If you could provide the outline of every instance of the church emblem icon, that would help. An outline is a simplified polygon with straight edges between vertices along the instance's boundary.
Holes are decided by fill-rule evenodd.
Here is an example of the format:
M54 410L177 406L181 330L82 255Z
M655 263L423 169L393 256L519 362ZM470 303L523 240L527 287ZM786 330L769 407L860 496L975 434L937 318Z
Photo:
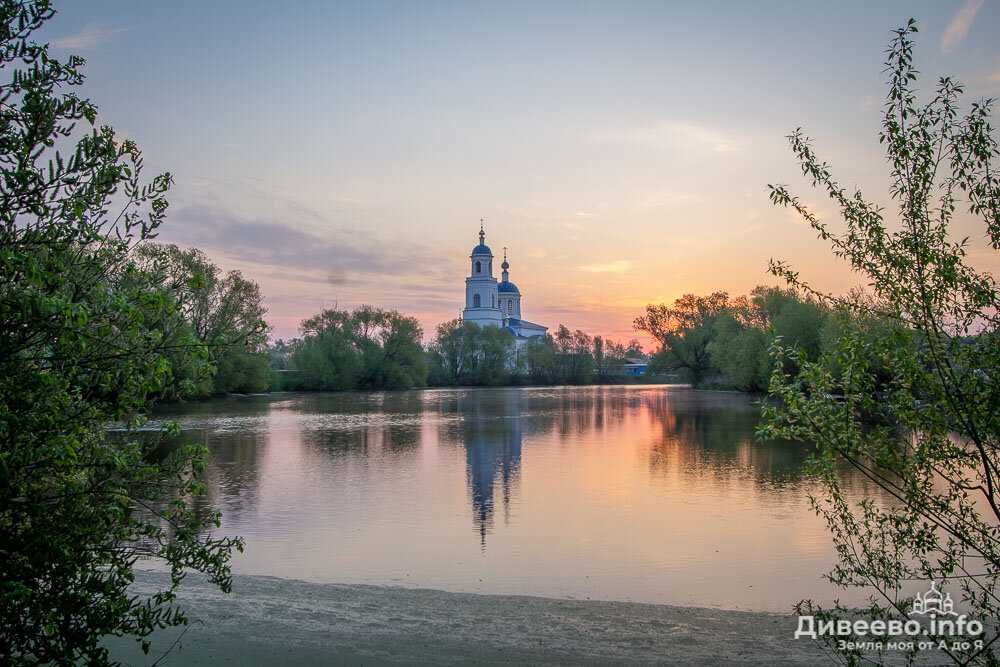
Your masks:
M932 579L930 590L923 594L917 593L914 600L912 613L915 615L938 614L943 615L959 615L953 610L954 604L949 593L943 593L937 589L934 581Z

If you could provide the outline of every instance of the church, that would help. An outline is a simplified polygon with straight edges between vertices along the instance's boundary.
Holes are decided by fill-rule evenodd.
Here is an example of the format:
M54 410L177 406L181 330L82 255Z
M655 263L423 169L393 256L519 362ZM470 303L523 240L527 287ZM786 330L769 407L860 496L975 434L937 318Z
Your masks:
M509 281L509 264L504 249L504 260L501 266L502 272L500 282L495 278L492 271L492 263L494 256L490 248L485 243L485 234L481 223L478 245L474 247L470 256L471 261L470 274L466 279L466 304L462 314L464 322L473 322L480 326L490 325L504 328L512 334L519 346L529 340L541 338L547 332L547 327L526 321L521 316L521 295L516 285Z

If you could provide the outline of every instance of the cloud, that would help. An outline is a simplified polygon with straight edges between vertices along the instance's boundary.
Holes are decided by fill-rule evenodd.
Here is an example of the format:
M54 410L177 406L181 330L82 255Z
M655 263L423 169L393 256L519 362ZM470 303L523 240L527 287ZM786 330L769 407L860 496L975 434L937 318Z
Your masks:
M726 135L710 127L690 123L666 121L651 126L635 128L603 135L604 140L645 146L654 148L695 153L711 152L724 153L738 152L740 148L738 144Z
M868 94L859 100L858 105L858 109L862 111L866 111L879 108L880 98L873 94Z
M623 273L629 269L632 262L629 260L619 260L610 263L602 264L579 265L578 270L591 273Z
M89 23L83 27L81 31L74 35L56 39L51 41L50 45L56 48L65 49L86 49L93 48L107 41L112 35L132 29L128 27L113 29L106 29L95 23Z
M802 202L808 212L812 214L817 220L822 220L835 215L833 211L822 206L815 206L808 202ZM810 225L809 221L801 215L798 211L791 207L783 208L785 216L792 222L799 225Z
M598 213L592 213L583 211L579 211L574 214L578 217L590 218L591 217L597 217Z
M998 69L990 75L988 77L988 81L992 83L996 83L1000 82L1000 66Z
M211 179L201 178L196 177L185 181L184 182L185 185L193 187L211 187L217 185L217 181Z
M946 54L959 46L966 36L978 13L984 4L984 0L967 0L963 6L957 11L951 22L944 31L941 44L941 51Z
M635 195L632 202L635 209L645 210L688 205L700 203L705 201L705 194L692 190L679 190L667 188Z
M401 244L379 238L369 231L334 226L328 220L322 232L301 229L269 219L238 214L220 205L201 203L186 206L170 213L169 219L162 229L162 241L203 248L210 256L222 254L243 264L253 264L269 268L272 275L300 281L342 286L370 282L381 282L388 277L399 286L409 287L411 281L393 281L396 276L419 275L421 280L411 282L415 290L425 289L427 285L447 285L455 281L447 264L442 264L439 250L410 243Z
M545 250L540 248L529 248L525 253L526 257L535 259L539 259L546 258L547 254Z

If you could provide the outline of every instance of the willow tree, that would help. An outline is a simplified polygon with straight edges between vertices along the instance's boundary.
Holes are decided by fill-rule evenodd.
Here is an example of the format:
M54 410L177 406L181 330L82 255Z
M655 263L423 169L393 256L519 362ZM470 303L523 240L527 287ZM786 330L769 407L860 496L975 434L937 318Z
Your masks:
M155 628L185 623L184 616L172 604L175 588L187 570L202 571L226 591L231 586L228 558L241 541L212 537L204 531L219 523L215 514L196 514L188 501L203 488L198 480L206 452L197 446L152 451L147 434L137 433L151 402L171 385L167 351L203 358L205 351L194 341L176 340L175 330L183 325L183 303L161 278L164 266L135 257L138 244L154 236L164 218L170 175L141 180L142 155L132 141L120 141L110 127L96 127L96 107L72 91L82 83L82 58L55 59L30 37L54 12L46 0L0 0L0 67L9 78L0 87L0 663L108 661L99 639L106 634L146 636ZM129 594L135 561L141 557L164 561L172 573L172 584L146 600Z
M655 367L672 371L681 370L687 380L697 385L713 368L709 347L715 332L715 322L731 303L727 292L717 292L706 296L687 294L674 301L673 306L646 304L646 314L635 319L632 326L635 330L648 332L662 347L650 362Z
M879 141L885 148L891 173L893 207L886 209L839 185L800 129L789 137L804 176L833 200L843 221L835 226L821 220L783 185L769 188L773 203L795 209L868 284L864 297L836 298L816 293L788 264L772 261L771 272L837 307L843 322L836 342L817 360L804 358L798 350L777 340L773 354L797 362L798 374L786 374L778 363L769 388L776 400L765 407L761 435L813 441L820 447L810 466L827 491L813 498L814 508L828 523L840 560L828 577L843 587L862 587L871 594L867 616L874 619L910 619L914 582L933 580L958 597L986 630L966 646L950 643L957 637L920 636L921 640L948 639L937 659L996 664L996 623L1000 610L997 585L1000 568L1000 340L996 279L971 261L969 239L955 233L956 222L977 221L989 260L996 260L1000 242L1000 184L997 179L997 145L990 122L991 101L979 101L960 111L962 86L949 77L941 78L928 102L917 103L913 58L915 23L898 30L887 53L888 93ZM846 463L883 489L886 500L849 501L838 472ZM857 614L839 604L823 610L807 601L799 605L800 612L831 618ZM841 644L847 662L882 659L884 655ZM828 640L869 640L873 637L825 636ZM872 321L880 322L881 336L870 335Z

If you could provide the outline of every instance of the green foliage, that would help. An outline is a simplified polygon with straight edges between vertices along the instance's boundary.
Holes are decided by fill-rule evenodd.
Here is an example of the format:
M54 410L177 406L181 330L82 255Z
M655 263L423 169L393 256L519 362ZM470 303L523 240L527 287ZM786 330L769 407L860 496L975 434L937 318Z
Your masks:
M716 319L729 303L728 294L724 292L717 292L704 297L687 294L676 300L671 308L663 304L647 304L645 315L635 319L633 326L638 331L645 331L658 341L664 353L657 358L657 368L680 371L687 380L697 385L713 368L708 346L712 339Z
M625 372L625 364L629 358L646 358L638 340L633 339L626 345L618 341L606 340L599 336L593 336L593 354L594 364L597 371L597 380L602 383L621 379Z
M507 330L492 326L486 326L481 328L478 334L471 337L475 343L476 352L472 355L470 368L472 384L490 386L494 385L509 384L513 369L510 364L511 359L515 346L512 334Z
M572 332L561 324L555 336L547 334L540 338L523 342L519 347L509 331L493 326L481 327L474 323L453 320L439 326L436 339L428 351L431 369L429 383L434 386L459 385L475 385L494 386L528 382L539 384L584 384L593 381L595 365L595 341L582 331ZM606 364L611 362L604 353L605 345L603 339L598 346Z
M758 392L766 389L773 362L768 352L773 336L762 327L748 326L738 321L729 311L721 313L716 325L716 337L708 344L708 350L718 370L731 379L736 389L748 392Z
M415 318L368 306L361 306L352 312L330 309L303 321L301 325L302 338L292 342L287 358L288 376L285 383L288 388L314 390L370 389L393 389L423 386L427 379L428 369L421 343L422 331Z
M781 337L784 343L799 349L808 359L815 359L820 351L820 329L826 315L825 309L814 301L791 302L777 314L771 322L776 336Z
M795 290L758 286L746 297L739 297L731 301L717 318L708 350L714 365L722 374L732 380L734 387L742 391L760 392L767 389L774 362L769 353L770 344L776 337L797 347L806 359L814 359L819 355L821 346L821 333L828 317L828 308L814 299L800 296ZM786 360L785 371L795 373L795 365Z
M273 374L269 361L269 355L265 352L251 352L241 343L231 343L226 345L213 347L215 372L211 379L211 394L248 393L259 393L269 391L273 383Z
M149 260L148 272L155 275L173 292L179 295L184 305L181 314L186 325L174 337L173 343L185 336L192 337L203 346L213 365L214 373L198 377L198 370L186 361L184 348L177 354L169 355L173 374L172 386L178 388L182 384L194 384L193 396L201 397L231 393L251 393L267 391L273 381L266 346L268 326L264 319L266 312L259 286L236 270L223 273L201 250L194 248L183 250L174 245L160 245L147 243L138 249L138 254Z
M647 371L650 375L679 371L684 380L704 388L715 387L735 388L741 391L758 392L767 388L774 362L768 351L775 336L797 344L807 358L816 358L821 346L821 331L828 317L829 308L813 298L803 297L795 290L758 286L749 295L731 298L723 291L706 296L686 295L669 308L664 304L647 304L646 315L635 319L634 328L649 332L661 345L661 349L651 357ZM794 372L794 364L786 364L789 371Z
M960 205L981 223L990 250L1000 249L1000 183L997 179L998 147L990 126L991 102L976 102L964 116L957 109L962 87L947 77L941 79L930 102L916 103L913 51L914 21L897 31L886 62L889 86L880 141L885 147L891 169L891 193L898 206L898 225L891 229L885 210L840 187L800 130L789 138L805 176L833 200L847 226L841 233L829 228L782 186L771 186L772 202L796 209L834 250L868 280L870 293L826 300L839 314L819 335L826 349L816 360L782 339L772 350L777 360L795 364L797 374L778 363L769 386L776 400L765 405L760 435L816 442L820 450L811 462L811 471L823 481L827 493L812 498L815 509L827 521L841 560L828 577L844 587L864 587L873 593L872 606L863 613L873 618L908 618L912 604L903 587L906 581L932 579L960 594L971 614L986 626L983 647L944 650L934 656L935 662L997 664L996 650L1000 564L1000 455L1000 346L997 285L993 277L967 263L968 239L953 239L952 225ZM856 468L882 489L885 501L870 498L857 505L847 502L838 470L845 464ZM838 605L826 610L804 601L799 611L835 619L858 613ZM798 289L812 291L787 264L772 261L772 271ZM849 663L881 657L847 649L841 652ZM807 335L798 344L813 342Z
M522 356L525 370L529 380L535 384L549 384L554 382L556 364L554 342L552 336L546 333L541 339L529 341L525 345Z
M106 663L106 652L97 644L105 633L147 636L154 628L184 624L187 620L172 604L175 588L188 569L205 573L226 592L231 583L228 561L242 541L205 536L205 528L218 524L218 514L193 512L190 498L203 491L204 448L185 446L162 453L139 431L151 401L164 393L171 378L170 355L179 356L203 374L209 367L193 340L183 334L185 298L158 279L160 260L154 256L136 262L136 244L152 237L164 218L170 175L162 174L145 183L140 179L142 156L133 142L117 140L109 126L82 132L78 124L95 124L96 107L66 89L82 84L82 59L54 60L30 35L54 14L47 2L0 1L0 65L11 77L0 89L0 383L0 663ZM133 566L139 556L165 562L172 570L172 586L146 599L129 595Z
M652 376L657 376L667 374L673 372L672 357L668 350L661 348L652 354L649 359L646 374Z
M572 384L576 385L590 383L593 379L593 372L595 364L592 352L593 348L593 342L591 337L579 330L572 332L566 327L560 324L554 337L555 373L554 381L558 384Z
M269 364L272 369L280 371L284 371L288 369L289 358L292 352L293 344L278 338L268 349Z
M493 326L480 327L474 323L453 320L438 326L437 336L429 351L430 363L432 368L431 383L439 386L448 385L475 385L496 386L510 383L516 354L514 338L509 331Z

